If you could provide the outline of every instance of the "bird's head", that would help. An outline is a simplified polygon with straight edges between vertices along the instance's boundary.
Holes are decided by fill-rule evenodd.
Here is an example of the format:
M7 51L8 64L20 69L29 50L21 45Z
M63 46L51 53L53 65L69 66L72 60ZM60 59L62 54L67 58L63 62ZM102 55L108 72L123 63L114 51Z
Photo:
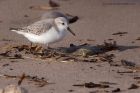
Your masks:
M57 17L59 18L55 18L55 20L54 20L56 25L60 32L61 31L68 31L73 35L75 36L75 33L69 28L68 24L69 24L67 19L63 17Z

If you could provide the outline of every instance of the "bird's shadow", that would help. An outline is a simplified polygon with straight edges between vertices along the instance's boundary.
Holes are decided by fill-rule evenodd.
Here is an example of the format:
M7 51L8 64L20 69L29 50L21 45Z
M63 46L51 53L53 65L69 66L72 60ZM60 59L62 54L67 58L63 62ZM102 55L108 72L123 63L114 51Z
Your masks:
M85 43L85 44L78 45L70 44L70 46L68 47L61 47L54 49L60 52L67 53L72 53L80 49L86 49L91 51L95 54L98 54L107 52L115 50L117 50L121 52L124 51L131 49L133 49L140 48L140 46L131 46L119 45L115 43L117 42L109 43L105 42L101 45L93 45Z
M119 45L118 48L119 51L125 51L131 49L133 49L140 48L140 46L125 46Z

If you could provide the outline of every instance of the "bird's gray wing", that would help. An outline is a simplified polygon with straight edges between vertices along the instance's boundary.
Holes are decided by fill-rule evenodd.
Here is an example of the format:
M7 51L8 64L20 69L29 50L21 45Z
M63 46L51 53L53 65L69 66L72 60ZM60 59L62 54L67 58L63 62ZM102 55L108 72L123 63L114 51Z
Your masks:
M34 23L26 27L22 28L23 33L24 32L31 33L38 35L39 35L46 32L47 31L52 28L53 24L53 19L45 19L47 20L42 20Z

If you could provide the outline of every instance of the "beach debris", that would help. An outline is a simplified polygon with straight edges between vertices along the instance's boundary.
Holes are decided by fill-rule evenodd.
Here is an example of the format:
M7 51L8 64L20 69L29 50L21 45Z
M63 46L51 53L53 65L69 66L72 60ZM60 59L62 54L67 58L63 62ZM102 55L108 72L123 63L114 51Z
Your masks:
M139 37L135 40L140 40L140 37Z
M56 9L58 8L54 8L47 5L42 5L40 6L30 6L29 8L33 10L51 10Z
M25 78L25 73L23 73L22 76L21 75L19 82L18 80L18 85L21 85L22 82Z
M12 59L23 59L22 55L20 54L15 54L13 58L9 58Z
M79 48L81 49L77 49L73 54L73 55L85 57L89 56L94 54L92 50L91 49L83 48Z
M112 41L115 39L110 38L107 40Z
M0 20L0 24L1 23L4 21Z
M123 66L123 67L131 69L138 68L135 63L135 62L130 61L122 59L123 60L112 62L109 64L112 66ZM135 72L134 69L133 71Z
M135 41L130 42L133 43L135 43Z
M110 66L114 66L119 67L117 66L122 66L121 62L119 61L113 61L112 59L112 62L109 62Z
M68 90L68 92L74 92L74 90L70 89L72 90Z
M94 41L96 40L91 39L87 39L87 41L95 42Z
M139 88L139 86L135 84L131 84L131 86L127 89L135 89Z
M29 17L26 13L24 16L25 18Z
M115 5L116 6L120 5L118 6L131 5L136 5L136 3L130 2L103 2L102 5L105 6L112 5L110 6L114 5L113 6Z
M27 80L35 83L35 85L39 86L37 87L42 87L49 84L53 84L54 83L50 83L46 80L45 79L44 77L40 78L37 76L35 76L25 75L23 72L22 76L6 75L8 74L1 75L1 77L4 77L8 79L8 78L12 78L19 79L18 84L18 85L22 85L20 84L24 81L22 80Z
M117 71L117 73L135 73L135 71L131 70L127 71Z
M9 52L8 50L2 53L0 53L0 56L5 57L9 57L10 50Z
M111 35L116 35L123 36L124 34L128 34L128 32L116 32L118 33L114 33Z
M107 90L96 90L95 91L91 91L88 93L111 93Z
M52 0L49 0L49 5L52 7L60 7L60 5Z
M74 84L73 86L83 87L90 88L109 88L109 85L103 84L96 84L92 82L88 82L90 83L78 84Z
M113 58L116 56L113 54L105 54L103 55L99 55L100 60L104 62L108 62L111 66L112 61L113 63Z
M22 45L20 46L14 46L13 48L19 51L20 52L21 51L25 51L25 53L38 53L43 51L43 48L42 47L37 45L33 46L26 45Z
M72 19L71 17L69 21L70 23L74 23L80 18L77 16L72 16Z
M117 46L116 42L104 42L104 44L95 46L91 46L90 44L86 43L79 45L70 44L70 46L68 47L60 47L53 49L55 48L48 48L46 49L42 47L35 45L36 46L22 45L17 45L11 46L6 49L1 54L0 52L0 56L1 58L16 59L40 59L45 61L45 60L49 58L62 62L67 61L67 62L71 61L76 62L108 62L110 63L113 62L113 58L116 56L113 54L108 54L107 52L118 49L117 48ZM30 55L31 57L27 56Z
M117 85L117 83L115 83L104 81L105 82L100 82L100 84L111 85Z
M0 93L28 93L24 88L20 88L22 87L15 85L11 84L2 89L0 89Z
M49 3L45 5L32 6L29 7L29 9L38 10L50 10L59 9L57 8L61 6L60 5L52 0L49 0Z
M140 66L134 66L136 67L132 67L128 68L130 69L134 72L140 72Z
M128 67L135 67L137 65L133 62L125 60L121 60L122 65Z
M22 55L18 53L15 52L17 51L8 50L2 53L0 53L0 56L4 58L15 59L23 59Z
M72 56L68 56L68 57L61 58L62 61L69 62L71 61L76 62L88 62L93 63L98 61L98 59L96 58L84 58Z
M78 16L74 16L70 14L66 13L66 16L69 21L69 23L74 23L80 18Z
M121 92L121 89L119 88L115 88L117 89L112 90L112 93Z
M99 49L103 51L101 52L106 52L114 50L117 50L118 49L117 42L116 41L108 42L104 41L104 44L96 46L99 48L101 48Z
M0 41L6 41L9 42L14 40L4 38Z
M4 64L1 66L5 67L10 65L9 64Z
M139 80L140 78L140 77L136 76L138 77L134 77L134 79Z

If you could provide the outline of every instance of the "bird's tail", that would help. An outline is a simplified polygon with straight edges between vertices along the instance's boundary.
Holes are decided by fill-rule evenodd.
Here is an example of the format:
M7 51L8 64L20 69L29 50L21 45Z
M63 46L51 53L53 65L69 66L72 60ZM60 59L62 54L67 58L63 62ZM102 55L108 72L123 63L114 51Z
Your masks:
M19 34L23 34L22 30L24 29L18 28L9 28L9 30L15 32Z

